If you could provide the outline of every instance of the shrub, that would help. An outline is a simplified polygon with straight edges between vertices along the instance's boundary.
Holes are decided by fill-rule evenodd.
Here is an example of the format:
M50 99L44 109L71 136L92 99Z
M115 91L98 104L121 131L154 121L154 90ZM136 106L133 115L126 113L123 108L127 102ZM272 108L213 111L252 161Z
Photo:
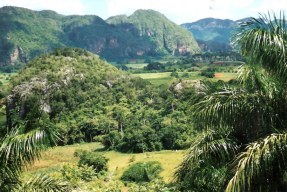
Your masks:
M159 177L159 173L163 170L161 164L157 161L152 161L148 162L142 162L136 163L132 165L125 171L121 177L121 180L131 182L149 182L153 180L154 179Z
M87 150L79 149L77 149L75 150L73 155L75 156L73 157L80 157L82 154L87 152Z
M186 73L186 72L182 74L182 78L189 78L190 77L189 73Z
M86 165L84 165L80 167L75 166L71 165L64 165L60 170L60 171L62 175L65 180L69 181L69 183L73 186L77 185L77 183L81 180L87 181L91 181L96 175L96 174L93 169L93 168Z
M107 165L108 159L102 155L95 152L84 152L80 155L80 159L78 163L78 166L82 166L84 165L91 166L94 170L96 173L100 173L100 174L108 170Z
M210 71L204 70L206 71L203 71L199 74L202 76L204 76L208 78L213 78L215 74L215 72L214 71Z
M172 77L179 78L179 76L178 72L174 71L169 75Z

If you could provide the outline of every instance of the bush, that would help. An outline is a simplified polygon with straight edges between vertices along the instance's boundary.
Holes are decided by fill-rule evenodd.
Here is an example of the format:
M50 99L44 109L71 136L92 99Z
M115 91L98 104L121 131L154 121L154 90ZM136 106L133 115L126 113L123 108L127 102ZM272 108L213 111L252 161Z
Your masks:
M163 170L161 164L157 161L152 161L148 162L142 162L136 163L132 165L125 171L121 177L121 180L131 182L149 182L153 180L154 179L159 177L159 173Z
M90 166L93 168L96 173L100 173L100 174L108 170L107 165L108 159L102 155L95 152L83 152L80 156L80 161L79 159L78 165L81 166L85 165Z
M203 71L199 74L202 76L204 76L208 78L213 78L215 76L215 72L214 71L210 71L204 70L206 71Z
M169 75L172 77L179 78L179 76L178 72L174 71Z
M166 67L162 64L158 62L151 62L153 63L149 63L145 68L145 69L150 71L151 70L164 70L165 68Z
M84 165L80 167L75 166L71 165L64 165L60 170L60 171L62 175L65 180L69 181L70 184L74 186L78 184L77 183L81 180L88 181L94 180L93 179L96 175L96 174L93 169L93 168L86 165Z
M182 74L182 78L189 78L190 77L189 73L186 73L186 72Z
M79 149L77 149L75 150L73 155L75 156L73 157L80 157L82 154L87 152L87 150Z

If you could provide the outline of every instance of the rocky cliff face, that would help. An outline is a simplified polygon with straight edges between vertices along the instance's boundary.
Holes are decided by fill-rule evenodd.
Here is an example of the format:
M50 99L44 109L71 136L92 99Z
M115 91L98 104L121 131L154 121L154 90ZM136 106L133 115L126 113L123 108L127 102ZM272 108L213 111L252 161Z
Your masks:
M70 46L83 48L95 53L108 60L115 60L125 58L133 58L149 56L159 56L159 55L196 53L200 50L196 41L191 33L167 19L163 14L150 10L139 10L129 17L125 16L114 17L105 21L99 17L95 16L66 16L60 15L52 11L33 11L28 9L13 7L4 7L0 9L0 64L12 64L18 61L25 62L40 54L49 52L55 48Z
M25 63L26 61L25 55L23 49L20 47L16 47L13 52L12 52L10 56L10 60L8 61L10 65L16 65L14 64L18 61Z
M151 10L138 10L128 17L121 15L112 17L106 20L108 24L109 23L124 29L129 25L128 30L139 36L148 40L155 45L156 49L155 51L160 54L165 54L167 53L175 55L183 55L189 53L198 53L200 50L197 43L194 38L192 33L191 33L169 20L162 14L158 12Z

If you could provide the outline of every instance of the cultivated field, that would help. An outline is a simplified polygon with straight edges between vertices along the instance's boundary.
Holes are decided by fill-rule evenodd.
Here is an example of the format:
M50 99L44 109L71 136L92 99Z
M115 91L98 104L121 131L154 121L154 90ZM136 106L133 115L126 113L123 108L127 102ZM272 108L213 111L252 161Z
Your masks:
M193 80L200 80L207 79L213 81L221 80L226 81L228 81L232 79L235 79L237 75L237 73L225 73L227 72L221 73L215 73L215 77L213 78L209 78L202 76L199 75L199 72L178 72L179 78L171 77L171 72L160 72L158 73L145 73L131 74L134 76L141 77L141 78L149 80L152 84L157 85L168 84L172 82L173 81L178 81L178 79ZM184 77L183 75L188 73L188 77Z

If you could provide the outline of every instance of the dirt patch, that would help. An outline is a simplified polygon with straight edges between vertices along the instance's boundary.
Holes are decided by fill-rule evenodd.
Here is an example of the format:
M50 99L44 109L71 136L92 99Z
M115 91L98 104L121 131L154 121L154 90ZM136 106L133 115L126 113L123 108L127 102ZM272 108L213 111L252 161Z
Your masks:
M222 73L215 73L214 76L216 78L220 78L224 76L224 74Z

